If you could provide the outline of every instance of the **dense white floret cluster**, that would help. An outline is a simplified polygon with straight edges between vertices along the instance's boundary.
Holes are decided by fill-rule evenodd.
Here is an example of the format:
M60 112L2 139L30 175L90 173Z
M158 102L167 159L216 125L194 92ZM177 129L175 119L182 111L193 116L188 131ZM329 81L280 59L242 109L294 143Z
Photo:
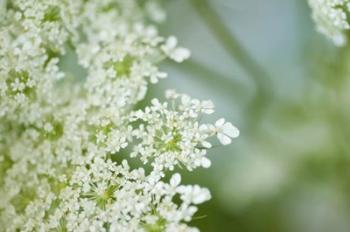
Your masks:
M0 34L0 225L1 231L154 231L198 231L187 224L197 210L196 206L210 199L209 191L196 185L181 185L181 174L171 172L177 167L184 167L190 170L200 167L208 168L211 164L206 152L211 146L210 137L216 136L223 145L231 144L231 139L238 136L238 130L222 118L215 124L200 123L202 115L214 113L213 102L194 99L171 90L166 93L166 103L155 98L147 108L137 110L136 105L144 98L148 83L156 83L168 75L156 66L161 60L169 58L179 63L190 57L188 49L178 47L176 38L172 36L168 38L161 37L154 25L166 17L156 1L116 0L8 0L1 9ZM63 67L62 62L71 53L76 56L77 63L75 69L83 69L82 73L72 72Z
M347 34L350 28L349 20L350 10L350 0L308 0L309 4L312 9L312 14L313 18L317 25L317 29L331 39L336 45L340 46L344 45L347 41Z

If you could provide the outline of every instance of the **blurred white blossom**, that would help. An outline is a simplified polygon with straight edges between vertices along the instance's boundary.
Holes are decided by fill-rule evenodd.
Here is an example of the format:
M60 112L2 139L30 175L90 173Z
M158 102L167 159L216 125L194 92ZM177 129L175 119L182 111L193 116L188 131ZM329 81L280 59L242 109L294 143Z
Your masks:
M324 34L328 37L333 40L336 45L341 46L345 44L347 40L346 33L350 28L348 16L350 12L350 4L348 0L308 0L310 6L312 10L312 16L317 25L318 31Z

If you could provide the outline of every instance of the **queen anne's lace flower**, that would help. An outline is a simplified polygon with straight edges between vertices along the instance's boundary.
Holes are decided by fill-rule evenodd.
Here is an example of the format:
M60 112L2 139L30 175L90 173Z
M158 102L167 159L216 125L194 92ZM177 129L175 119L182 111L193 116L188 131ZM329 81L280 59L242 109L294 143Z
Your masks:
M350 0L308 0L310 5L312 9L312 16L317 25L317 29L328 37L333 40L336 45L341 46L345 44L347 40L347 34L350 28L349 20L350 8Z
M212 101L201 101L171 90L165 94L169 101L152 100L151 105L136 111L136 105L144 98L148 83L156 83L168 75L156 66L162 59L169 58L181 63L191 55L188 50L177 46L176 37L163 38L159 35L156 26L144 23L149 21L160 22L166 17L156 1L88 0L10 0L1 10L0 38L0 229L4 231L198 231L187 224L197 210L196 206L210 199L209 191L196 185L182 185L180 173L173 174L168 182L166 173L180 166L192 170L198 167L208 168L211 164L206 152L211 146L210 138L217 135L222 144L227 144L239 133L231 124L220 121L215 125L200 123L201 116L215 112ZM77 63L72 71L61 63L67 57L76 57ZM138 157L147 167L129 167L130 157Z

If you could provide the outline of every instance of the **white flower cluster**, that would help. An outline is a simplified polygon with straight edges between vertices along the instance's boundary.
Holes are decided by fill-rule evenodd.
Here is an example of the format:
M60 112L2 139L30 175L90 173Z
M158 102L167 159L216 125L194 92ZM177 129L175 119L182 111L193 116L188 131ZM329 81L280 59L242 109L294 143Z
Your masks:
M163 38L159 35L155 26L147 22L158 22L166 17L156 1L118 0L8 0L1 10L0 36L0 231L108 231L112 232L127 231L198 231L187 224L197 210L196 206L210 199L209 191L196 185L182 185L180 173L170 174L176 167L186 167L189 171L201 166L207 168L211 164L206 155L211 146L210 137L216 136L223 145L231 144L231 139L238 136L238 130L231 124L220 118L215 125L200 123L201 116L214 113L212 101L200 101L172 91L167 91L168 102L161 103L158 99L152 100L151 105L142 109L136 109L137 105L145 96L148 82L155 83L168 76L159 70L157 64L167 57L181 63L190 56L189 50L177 46L176 37ZM61 65L67 53L75 53L78 64L74 68L82 69L87 73L80 75L71 73ZM137 158L143 162L137 165Z
M350 0L308 0L309 4L312 9L312 16L317 25L318 31L322 33L328 37L333 40L334 43L338 46L344 45L347 41L347 34L350 28L349 20L350 10Z

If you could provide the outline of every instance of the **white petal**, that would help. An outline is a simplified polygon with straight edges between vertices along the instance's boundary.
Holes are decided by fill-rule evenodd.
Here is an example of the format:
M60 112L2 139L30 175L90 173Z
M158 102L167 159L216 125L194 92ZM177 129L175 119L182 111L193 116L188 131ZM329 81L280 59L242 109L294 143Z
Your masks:
M189 96L184 94L181 99L181 103L184 105L188 105L190 103L190 99L191 100Z
M170 185L174 187L178 186L180 184L181 180L181 175L179 173L175 173L171 178L170 181Z
M201 163L202 167L207 168L209 168L211 166L211 162L208 158L204 157L203 157L201 161Z
M223 130L222 132L232 138L235 138L239 136L239 131L236 127L232 125L233 124L229 122L227 123L223 126Z
M171 89L168 90L167 89L165 93L166 97L167 98L176 98L177 96L177 94L175 90Z
M166 44L167 48L170 49L174 49L176 47L177 43L177 38L175 36L171 36L167 39Z
M221 143L223 145L227 145L231 143L232 142L231 138L225 135L226 134L219 133L218 132L217 137Z
M159 107L161 105L158 99L155 98L151 100L152 105Z
M167 77L168 75L168 74L164 72L160 72L157 74L158 78L162 78L163 79Z
M175 49L171 55L171 58L175 60L176 62L180 63L189 58L191 54L189 50L185 48L180 47L176 49Z
M153 85L154 84L158 83L158 78L155 76L151 76L150 81Z
M202 144L203 147L206 148L211 148L212 147L211 143L207 142L208 141L203 141Z
M215 125L216 127L220 127L224 125L225 121L225 119L224 118L220 118L220 119L216 121Z
M212 114L214 111L214 104L210 101L203 101L202 104L203 112L206 114Z
M199 126L199 130L202 131L207 131L208 130L208 126L205 124L203 124Z
M195 196L193 198L193 203L196 204L200 204L210 199L211 197L209 190L204 188L202 189L203 188L199 189L195 189L197 188L195 186L194 192Z

